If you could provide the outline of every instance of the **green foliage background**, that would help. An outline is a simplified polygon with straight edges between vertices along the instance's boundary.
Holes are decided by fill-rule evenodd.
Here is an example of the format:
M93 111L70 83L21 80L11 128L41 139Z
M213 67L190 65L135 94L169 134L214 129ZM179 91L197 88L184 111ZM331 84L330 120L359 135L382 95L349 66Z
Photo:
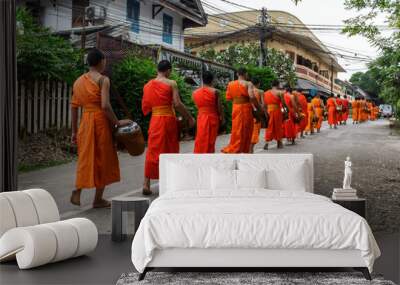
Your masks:
M373 45L379 48L381 52L379 56L368 65L369 69L366 73L355 74L352 79L357 84L368 92L376 92L385 102L397 107L397 116L400 120L400 1L396 0L384 0L386 1L376 0L365 1L357 0L346 0L345 5L346 9L357 11L358 16L345 20L346 27L342 31L350 36L360 35L365 37ZM380 27L378 27L376 18L383 15L386 19L386 24L393 30L389 33L384 33Z
M247 69L250 79L250 80L256 78L260 81L260 89L265 90L267 90L271 88L272 81L277 78L276 74L269 68L268 67L264 68L250 66Z
M16 44L17 48L17 62L18 78L25 80L37 80L56 79L61 81L65 81L70 84L83 72L84 68L82 60L83 55L81 51L73 47L70 42L58 36L53 35L50 30L35 23L34 19L26 8L18 7L16 12L17 26Z
M207 48L200 51L199 55L203 58L232 66L236 68L243 66L248 68L257 67L259 64L260 50L258 45L254 43L248 44L235 44L228 47L225 51L219 52L212 48ZM268 49L267 58L267 68L274 72L277 78L288 83L289 85L294 86L297 80L294 66L291 60L288 58L281 52L274 49Z

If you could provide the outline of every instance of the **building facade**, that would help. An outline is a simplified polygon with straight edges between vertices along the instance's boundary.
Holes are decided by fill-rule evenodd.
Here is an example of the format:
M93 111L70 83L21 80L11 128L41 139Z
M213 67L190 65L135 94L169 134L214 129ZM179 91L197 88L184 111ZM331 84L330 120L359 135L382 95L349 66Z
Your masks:
M314 34L295 16L286 12L280 11L268 11L270 34L266 42L267 48L273 48L284 53L293 61L299 81L300 87L309 88L314 87L320 91L327 93L331 92L342 95L342 88L335 82L338 72L343 72L345 71L339 64L337 60L332 54ZM231 13L213 15L209 15L208 19L208 23L205 27L193 28L185 30L186 35L185 44L188 51L195 55L205 49L212 48L217 51L221 51L226 49L233 44L242 44L259 42L259 29L255 29L259 26L260 20L260 11L242 11Z
M208 22L201 4L199 0L156 1L150 0L40 0L20 0L17 4L23 4L28 7L43 25L62 35L76 36L80 37L83 33L88 34L99 31L112 32L117 36L121 36L126 40L140 44L148 45L161 45L181 51L184 51L184 31L186 28L203 26Z

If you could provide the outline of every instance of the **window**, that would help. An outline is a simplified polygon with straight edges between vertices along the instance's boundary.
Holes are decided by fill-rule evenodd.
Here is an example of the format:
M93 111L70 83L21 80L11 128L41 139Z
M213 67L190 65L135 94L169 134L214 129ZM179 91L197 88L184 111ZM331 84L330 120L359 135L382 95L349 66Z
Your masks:
M132 22L131 26L131 30L136 33L139 33L140 27L139 23L140 11L140 1L138 0L127 0L127 19Z
M172 38L173 22L173 18L170 16L166 14L164 14L163 17L163 42L170 44L172 44Z

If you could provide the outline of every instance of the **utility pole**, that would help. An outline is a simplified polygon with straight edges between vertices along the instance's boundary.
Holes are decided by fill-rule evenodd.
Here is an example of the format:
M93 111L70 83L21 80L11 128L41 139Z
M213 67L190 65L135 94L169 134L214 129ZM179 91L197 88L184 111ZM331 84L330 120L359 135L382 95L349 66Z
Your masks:
M259 63L260 67L266 66L267 62L267 48L266 43L267 37L268 31L269 33L268 24L267 9L263 7L261 10L260 21L260 27L259 31L260 31L259 35L260 43L260 59Z

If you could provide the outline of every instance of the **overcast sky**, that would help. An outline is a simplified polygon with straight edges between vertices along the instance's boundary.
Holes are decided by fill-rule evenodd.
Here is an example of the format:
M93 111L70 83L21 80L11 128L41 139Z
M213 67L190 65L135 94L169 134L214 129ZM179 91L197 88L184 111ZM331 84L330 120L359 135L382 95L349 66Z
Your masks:
M263 7L272 10L282 10L290 13L296 16L305 24L344 25L343 20L356 16L357 12L353 10L346 10L344 6L344 0L302 0L297 6L290 0L229 0L232 2L259 9ZM341 51L336 49L332 51L349 55L375 58L378 54L377 50L369 44L365 38L359 36L351 37L342 34L338 31L312 31L323 43L338 48L343 49L348 52ZM339 78L344 79L349 79L352 73L359 71L364 71L367 69L365 63L359 61L342 59L337 56L340 64L347 70L347 73L339 73ZM236 7L221 0L206 0L206 2L211 3L216 7L231 12L245 9ZM376 21L384 25L384 19L382 18ZM212 13L206 9L206 12Z

